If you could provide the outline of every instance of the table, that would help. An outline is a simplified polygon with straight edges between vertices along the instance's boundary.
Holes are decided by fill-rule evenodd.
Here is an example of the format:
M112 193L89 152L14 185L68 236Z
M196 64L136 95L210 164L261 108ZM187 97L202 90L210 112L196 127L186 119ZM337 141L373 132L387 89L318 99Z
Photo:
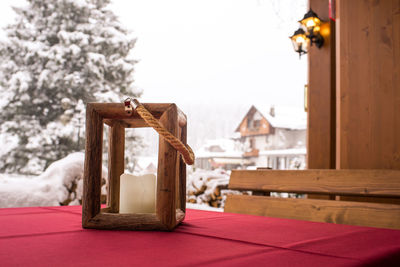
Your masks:
M294 220L195 210L187 210L186 220L173 232L156 232L114 231L81 229L81 206L71 207L45 207L0 209L0 266L174 266L346 266L400 266L400 230L394 230L310 222Z

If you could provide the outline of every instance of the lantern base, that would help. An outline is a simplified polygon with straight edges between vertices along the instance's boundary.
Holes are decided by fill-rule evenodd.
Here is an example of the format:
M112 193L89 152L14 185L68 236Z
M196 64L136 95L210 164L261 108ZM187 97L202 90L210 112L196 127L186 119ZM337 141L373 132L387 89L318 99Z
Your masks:
M174 229L184 220L185 214L181 209L176 209L176 223L173 227L169 227L161 222L155 213L153 214L128 214L110 213L108 208L104 208L106 209L102 209L100 213L83 225L83 228L93 229L116 230L148 230L171 231Z

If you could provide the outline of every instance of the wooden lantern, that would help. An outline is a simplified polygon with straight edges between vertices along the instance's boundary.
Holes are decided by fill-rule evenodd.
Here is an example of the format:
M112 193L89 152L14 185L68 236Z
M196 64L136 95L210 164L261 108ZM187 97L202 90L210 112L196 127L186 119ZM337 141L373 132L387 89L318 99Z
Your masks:
M124 173L124 162L125 128L149 127L147 123L134 111L128 114L123 103L88 103L86 111L86 138L82 214L82 224L83 228L138 230L172 230L184 219L186 202L186 166L180 154L160 135L159 142L159 147L157 177L156 204L156 212L152 214L119 214L120 182L120 175ZM146 109L156 118L163 127L185 144L187 136L187 126L186 115L178 109L175 104L142 104ZM110 127L109 136L108 163L108 174L109 182L106 208L101 209L101 184L103 129L103 122Z

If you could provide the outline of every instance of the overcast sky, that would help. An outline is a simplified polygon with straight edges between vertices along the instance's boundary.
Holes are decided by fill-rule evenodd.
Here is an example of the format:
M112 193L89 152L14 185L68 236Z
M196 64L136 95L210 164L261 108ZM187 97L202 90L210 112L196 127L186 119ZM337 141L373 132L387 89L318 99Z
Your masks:
M307 57L300 59L294 52L288 37L298 28L297 22L306 11L306 0L173 0L113 0L111 7L126 27L132 31L138 41L132 55L140 61L136 67L136 86L144 90L142 102L174 102L185 105L190 103L231 104L240 103L240 105L286 105L303 107L303 87L307 79L306 69ZM19 6L24 4L25 0L0 0L0 27L13 22L14 15L10 5Z

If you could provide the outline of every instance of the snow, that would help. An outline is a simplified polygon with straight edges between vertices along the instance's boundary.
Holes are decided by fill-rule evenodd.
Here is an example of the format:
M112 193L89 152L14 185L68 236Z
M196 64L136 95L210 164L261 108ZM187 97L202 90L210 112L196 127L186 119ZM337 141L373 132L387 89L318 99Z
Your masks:
M155 157L147 156L137 156L133 157L134 170L134 174L137 175L142 175L151 173L156 174L157 172L158 161L158 157L154 156Z
M200 149L196 150L196 158L211 158L209 157L216 158L242 158L243 152L240 150L239 143L231 139L219 138L221 139L208 140L207 139L205 143Z
M24 176L11 176L0 174L0 208L15 207L43 206L54 206L59 205L57 198L57 193L54 192L52 186L41 181L36 177Z
M99 53L97 53L89 52L88 54L87 52L88 59L92 61L97 63L98 62L103 65L106 65L106 60L104 55Z
M222 191L221 189L226 189L228 185L229 181L229 173L221 169L217 169L212 171L198 169L193 172L189 172L187 179L187 201L192 203L206 205L210 206L211 205L221 208L224 206L224 201ZM216 194L219 190L221 193Z
M203 204L187 203L186 202L186 207L187 209L204 210L209 211L222 212L225 210L222 208L217 208L208 206L210 205Z
M79 7L86 7L88 4L88 2L84 0L68 0L65 2L70 2L68 3L73 4Z
M76 152L50 165L45 172L38 176L27 176L11 174L0 174L0 208L15 207L46 206L73 205L79 205L81 200L82 195L84 162L84 153ZM188 191L196 192L196 203L187 203L187 208L217 211L223 211L222 207L227 193L233 193L226 189L229 182L229 173L223 170L206 171L202 170L198 170L194 172L189 171L187 179ZM146 157L140 160L145 167L147 163L152 163L153 158ZM222 188L220 195L222 199L218 200L213 199L215 191ZM104 182L107 178L107 169L103 167L102 173ZM102 185L102 194L105 195L106 191L107 181ZM217 203L219 208L211 207L207 204L212 202ZM193 198L193 196L189 196L188 199Z
M241 151L236 151L218 152L212 152L199 150L197 151L196 152L196 158L237 158L241 159L242 157L243 152Z
M290 149L272 150L264 150L259 152L260 157L262 155L305 155L306 153L306 148L293 148L295 149Z
M281 106L279 107L274 107L275 112L275 116L270 116L270 111L271 107L260 107L262 108L256 107L256 108L267 121L275 128L282 128L296 130L302 130L306 129L307 125L307 113L301 109Z
M74 56L78 56L81 51L80 47L75 44L72 44L69 48Z
M46 206L57 206L62 203L72 205L80 204L82 194L84 162L84 154L80 152L73 153L62 159L53 163L47 168L45 172L38 176L28 176L4 174L0 174L0 208L11 207ZM102 173L104 181L107 176L107 170L103 167ZM102 194L105 194L106 183L102 188Z
M19 138L14 134L9 133L3 130L3 128L14 127L18 127L18 123L11 121L7 121L9 122L4 122L0 124L0 144L5 144L7 145L2 145L2 149L0 151L0 158L2 155L6 155L13 149L18 146ZM2 163L0 161L0 166L6 162Z

